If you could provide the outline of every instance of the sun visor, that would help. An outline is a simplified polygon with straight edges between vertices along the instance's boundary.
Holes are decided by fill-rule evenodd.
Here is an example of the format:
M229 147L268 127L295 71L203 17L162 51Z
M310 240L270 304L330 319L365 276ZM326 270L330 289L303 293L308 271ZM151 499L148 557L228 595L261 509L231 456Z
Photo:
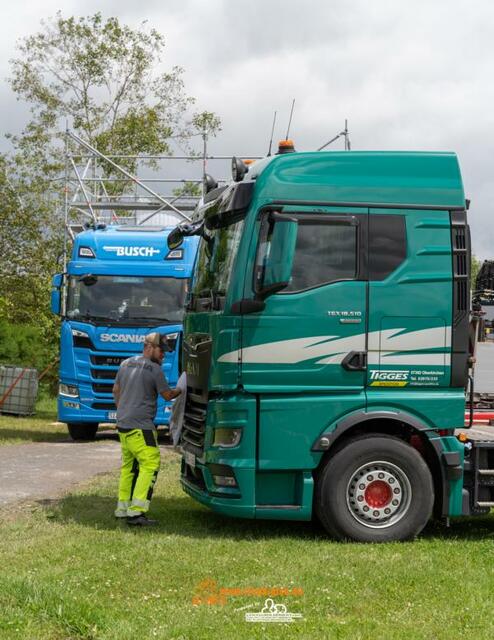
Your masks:
M247 211L252 200L254 187L255 183L250 181L234 184L222 192L215 202L209 205L204 215L205 225L208 229L214 229L231 224L243 218Z

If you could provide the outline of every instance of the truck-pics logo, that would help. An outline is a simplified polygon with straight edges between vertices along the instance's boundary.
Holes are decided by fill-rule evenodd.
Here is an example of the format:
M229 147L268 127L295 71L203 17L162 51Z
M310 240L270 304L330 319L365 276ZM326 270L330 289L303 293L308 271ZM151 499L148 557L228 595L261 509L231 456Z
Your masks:
M100 336L100 341L105 342L120 343L118 342L126 343L132 343L136 344L143 343L145 339L145 335L122 334L112 333L102 333Z
M160 250L152 247L142 246L103 246L103 249L108 252L113 252L120 257L124 256L131 257L152 257L156 254L160 254Z

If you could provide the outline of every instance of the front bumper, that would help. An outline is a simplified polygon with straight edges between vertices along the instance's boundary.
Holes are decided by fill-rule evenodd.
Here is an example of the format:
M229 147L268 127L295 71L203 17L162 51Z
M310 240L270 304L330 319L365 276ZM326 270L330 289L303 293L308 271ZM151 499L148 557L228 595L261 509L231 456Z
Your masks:
M116 408L114 407L107 409L95 409L92 405L97 403L104 404L113 405L112 399L108 398L99 398L95 397L89 402L82 402L79 397L73 398L68 396L58 395L58 421L65 423L116 423ZM159 406L156 414L155 421L155 425L168 425L170 419L172 404L171 402L163 402L163 405Z
M253 495L249 496L248 487L252 487L254 470L250 469L235 469L235 475L239 489L235 489L224 487L216 487L207 466L197 463L193 471L182 457L181 483L185 492L194 499L218 513L232 517L255 518L255 509ZM242 489L246 490L244 495Z

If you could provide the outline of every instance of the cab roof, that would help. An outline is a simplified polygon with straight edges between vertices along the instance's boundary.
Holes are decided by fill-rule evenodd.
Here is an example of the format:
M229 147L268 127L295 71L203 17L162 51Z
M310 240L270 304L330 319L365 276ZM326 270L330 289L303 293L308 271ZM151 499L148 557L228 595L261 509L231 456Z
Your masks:
M308 201L312 203L348 205L453 209L465 209L465 198L458 159L455 153L449 152L365 151L323 152L294 152L262 159L251 166L245 180L256 180L255 193L258 198L275 201Z

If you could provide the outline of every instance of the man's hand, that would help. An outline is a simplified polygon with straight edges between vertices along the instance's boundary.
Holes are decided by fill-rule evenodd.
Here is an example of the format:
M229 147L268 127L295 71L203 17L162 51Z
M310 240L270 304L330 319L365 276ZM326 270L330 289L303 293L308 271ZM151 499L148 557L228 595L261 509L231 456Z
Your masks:
M171 401L177 397L181 394L181 389L179 388L174 388L176 389L172 389L165 391L164 390L161 394L163 398L167 401Z
M113 386L112 391L116 407L118 408L119 399L120 395L120 389L118 384L116 382Z

